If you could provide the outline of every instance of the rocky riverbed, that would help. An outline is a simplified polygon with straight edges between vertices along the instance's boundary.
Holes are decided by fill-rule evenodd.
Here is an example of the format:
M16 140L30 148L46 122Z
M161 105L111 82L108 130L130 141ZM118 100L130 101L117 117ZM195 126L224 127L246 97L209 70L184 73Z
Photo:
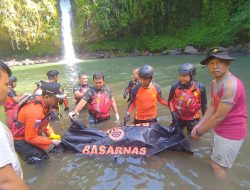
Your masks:
M85 59L96 59L109 58L116 57L137 56L144 56L165 55L181 55L185 54L194 55L205 54L205 50L200 50L192 46L187 46L183 49L179 48L167 49L160 52L154 52L144 51L134 50L133 52L119 51L109 52L105 51L91 52L85 52L77 53L76 57L80 60ZM63 57L59 55L58 56L54 55L56 56L49 56L33 58L28 58L23 60L19 60L14 58L6 58L4 61L11 67L15 66L30 65L48 63L58 62L64 59L63 58ZM240 45L232 46L228 47L229 52L235 54L246 55L250 55L250 43L248 43L244 45Z

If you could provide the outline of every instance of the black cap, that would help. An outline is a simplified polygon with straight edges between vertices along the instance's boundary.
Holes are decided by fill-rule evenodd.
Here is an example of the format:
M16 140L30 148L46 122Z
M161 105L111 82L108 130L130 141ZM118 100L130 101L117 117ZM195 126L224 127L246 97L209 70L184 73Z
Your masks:
M48 79L49 78L54 77L60 74L59 73L57 70L51 70L47 72Z
M229 56L228 54L228 50L226 48L222 47L216 47L209 49L206 54L206 58L199 63L202 65L206 65L210 59L211 60L213 58L218 58L220 59L233 61L235 60L234 58Z
M9 82L17 82L17 78L13 75L12 74L9 78Z
M43 95L46 94L52 95L59 99L62 99L67 95L63 93L65 92L63 92L60 84L55 82L49 82L51 83L46 83L42 85L42 89L43 93L42 93Z

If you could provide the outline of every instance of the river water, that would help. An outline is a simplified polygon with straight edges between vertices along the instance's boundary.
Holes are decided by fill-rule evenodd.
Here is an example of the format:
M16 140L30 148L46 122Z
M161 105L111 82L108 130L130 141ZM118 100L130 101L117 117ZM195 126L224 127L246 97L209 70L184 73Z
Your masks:
M201 141L197 142L189 141L195 155L191 155L180 152L174 152L166 151L150 158L112 157L99 158L87 157L69 152L57 154L51 154L50 160L38 165L28 165L22 161L22 165L24 172L24 177L30 188L36 190L55 190L68 189L72 190L85 189L97 190L106 189L153 189L157 190L166 189L195 189L199 190L204 189L250 189L250 150L248 147L250 144L249 137L245 142L242 148L233 168L229 170L227 179L223 181L216 180L208 167L209 155L211 150L212 132L203 136ZM177 79L178 75L177 72L179 65L186 62L190 62L195 64L197 69L196 79L204 83L207 89L208 100L210 103L209 94L209 83L212 78L208 73L207 68L202 68L199 62L204 56L154 56L150 57L140 57L118 58L85 61L69 66L62 64L56 64L40 65L17 67L12 70L18 79L17 93L33 92L35 85L34 83L42 79L46 80L46 72L51 69L56 69L60 71L59 81L67 92L70 103L70 108L73 109L75 104L72 93L72 88L77 82L77 74L80 70L89 73L89 82L92 83L92 74L99 71L103 72L105 76L106 85L110 87L117 102L120 115L122 119L126 111L127 105L121 94L131 78L133 68L146 64L151 64L154 68L154 79L162 88L163 96L167 99L170 87ZM231 67L231 71L242 79L247 89L247 95L250 95L250 70L249 65L250 61L250 57L236 56L237 60ZM60 121L51 123L56 132L62 135L70 125L67 114L62 111L63 117ZM158 108L159 122L164 125L169 125L171 118L170 112L164 107L159 104ZM95 127L105 130L114 126L114 116L112 112L112 119L99 125ZM87 120L87 114L84 110L80 116L85 123ZM250 101L248 97L248 113L250 113Z

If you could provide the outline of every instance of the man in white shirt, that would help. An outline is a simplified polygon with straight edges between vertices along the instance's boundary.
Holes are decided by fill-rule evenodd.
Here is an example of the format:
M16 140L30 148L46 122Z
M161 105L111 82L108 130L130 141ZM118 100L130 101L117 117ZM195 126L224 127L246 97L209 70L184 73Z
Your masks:
M19 190L24 190L28 189L26 185L22 179L23 177L22 169L19 161L15 152L12 134L11 133L7 127L1 122L0 123L0 189L7 190L9 189L14 190L18 189ZM7 96L8 89L9 77L11 75L11 71L9 68L4 62L0 61L0 102L1 106L5 101Z

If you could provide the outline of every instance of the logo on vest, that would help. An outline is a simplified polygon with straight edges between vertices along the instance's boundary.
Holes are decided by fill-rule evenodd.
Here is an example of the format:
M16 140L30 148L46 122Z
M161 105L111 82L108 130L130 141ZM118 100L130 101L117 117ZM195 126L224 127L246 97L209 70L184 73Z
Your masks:
M110 139L114 141L118 141L122 139L124 136L124 131L120 128L111 128L113 129L109 129L107 132L108 135Z

